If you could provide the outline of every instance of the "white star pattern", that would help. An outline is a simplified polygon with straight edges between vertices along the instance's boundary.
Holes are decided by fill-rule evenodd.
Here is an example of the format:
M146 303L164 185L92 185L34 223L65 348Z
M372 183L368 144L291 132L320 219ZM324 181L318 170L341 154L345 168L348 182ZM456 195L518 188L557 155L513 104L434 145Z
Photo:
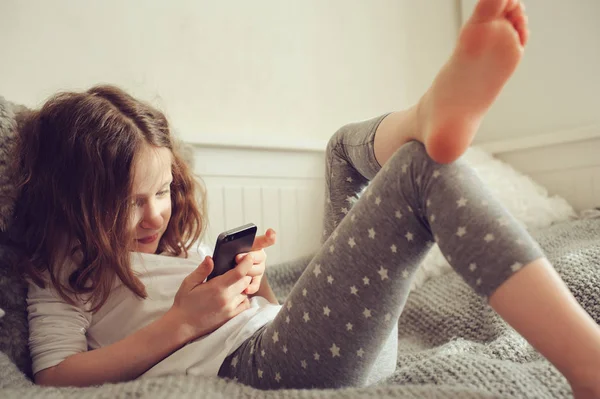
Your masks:
M346 200L348 203L352 203L354 200L352 197L348 196L347 196Z
M402 273L402 275L403 279L407 279L410 275L409 271L408 270L404 270Z
M439 236L438 235L434 235L434 240L437 242L441 241L439 240Z
M470 263L469 265L469 269L472 273L473 272L475 271L477 267L476 263Z
M232 359L231 363L232 367L236 367L238 363L239 360L237 356L236 356Z
M413 237L414 237L412 233L411 232L407 232L405 236L406 238L409 242L412 241L413 241Z
M304 288L302 292L302 294L305 298L307 296L307 292L308 292L306 288Z
M349 211L348 210L346 207L343 207L341 210L342 213L347 214L348 214Z
M334 278L330 275L328 276L327 277L327 281L329 284L333 284Z
M378 272L379 276L380 274L381 280L389 279L388 278L388 269L384 268L381 266Z
M466 233L466 227L460 226L455 234L459 237L463 237Z
M394 244L390 246L390 248L392 252L393 253L397 253L397 246Z
M519 270L523 267L523 264L519 263L520 262L516 262L511 266L511 270L514 272L515 272Z
M433 213L430 218L430 222L433 223L435 220L436 217Z
M280 382L281 378L281 376L279 372L276 372L275 376L275 380L278 382Z
M488 243L494 240L494 238L495 238L493 234L489 233L484 237L484 241L488 242Z
M413 210L411 206L409 206L407 207L410 213L413 213Z
M403 164L401 170L402 168L402 172L403 174L407 173L408 164L407 166L407 164Z
M415 181L417 185L420 185L421 181L421 177L420 176L416 178Z
M357 356L362 358L365 352L364 351L361 347L357 352Z
M502 226L507 226L509 223L508 219L505 217L501 217L497 219L498 223Z
M466 205L468 201L463 197L460 198L460 199L456 201L457 205L459 208L462 207L466 206Z
M395 213L395 217L398 219L401 219L402 215L400 211L396 211Z
M331 199L328 197L326 200L326 201L329 205L331 203Z
M314 269L313 272L316 278L319 274L321 274L321 266L320 264L316 264Z
M288 349L286 345L285 344L282 349L285 355L286 353L287 355Z
M333 343L332 347L330 349L333 358L338 357L340 357L340 348L335 345L337 344Z
M331 311L329 307L328 309L328 306L324 306L326 307L323 307L323 311L324 315L329 316Z
M258 378L261 378L262 380L263 376L263 370L259 369L258 370L257 375L258 373Z
M304 312L303 318L306 324L310 319L309 314L308 312Z
M276 343L279 341L278 333L279 332L275 331L272 337L273 342Z
M291 310L292 306L292 302L290 299L287 304L287 309L290 310Z
M330 253L333 253L335 248L332 244L329 248Z
M291 320L290 319L289 315L287 316L286 317L286 323L289 324Z
M264 357L265 357L266 353L267 352L263 349L262 351L261 349L261 356Z
M351 323L347 323L346 326L347 331L351 331L353 329L353 325Z
M369 199L373 194L371 190L368 190L366 193L366 198Z
M376 234L374 228L369 228L371 229L368 229L369 238L374 239Z
M479 278L476 280L476 284L477 286L481 285L482 281L481 278Z
M364 278L363 276L363 281L364 285L369 285L370 280L366 275Z
M335 230L332 235L333 239L336 239L338 235L338 234L337 230Z
M381 199L378 195L378 197L376 197L375 202L376 205L380 205L381 201Z
M346 180L348 182L353 182L353 181L352 177L347 177Z
M452 261L452 258L449 254L447 257L447 261L450 262Z
M307 368L307 362L304 360L303 360L299 363L301 363L301 367L305 369Z
M389 313L388 312L385 316L385 321L390 321L391 319L391 314Z
M356 287L357 286L354 286L350 287L351 294L353 295L357 295L358 291Z
M431 206L431 200L428 199L426 202L427 207Z
M352 248L356 245L355 240L353 237L350 237L348 241L348 245Z
M320 354L316 352L313 355L313 357L315 361L319 361L320 357Z
M435 170L432 175L434 179L435 178L438 178L440 176L440 172L437 170Z
M371 310L370 310L367 308L365 308L363 312L364 317L366 318L370 318L371 316Z

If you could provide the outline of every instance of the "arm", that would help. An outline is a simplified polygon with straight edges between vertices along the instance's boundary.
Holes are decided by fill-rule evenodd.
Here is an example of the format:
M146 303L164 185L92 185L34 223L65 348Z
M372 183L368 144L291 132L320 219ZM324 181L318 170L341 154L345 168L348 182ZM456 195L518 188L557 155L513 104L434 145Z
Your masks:
M277 299L268 282L266 274L262 276L261 282L258 291L253 295L250 296L261 296L268 300L271 303L278 305L279 303Z
M181 347L187 342L193 338L191 331L185 329L179 321L175 312L169 311L156 321L120 341L108 346L87 352L80 353L70 356L57 365L43 370L35 374L35 382L42 385L65 386L85 386L96 385L108 382L116 382L132 380L138 377L154 365Z

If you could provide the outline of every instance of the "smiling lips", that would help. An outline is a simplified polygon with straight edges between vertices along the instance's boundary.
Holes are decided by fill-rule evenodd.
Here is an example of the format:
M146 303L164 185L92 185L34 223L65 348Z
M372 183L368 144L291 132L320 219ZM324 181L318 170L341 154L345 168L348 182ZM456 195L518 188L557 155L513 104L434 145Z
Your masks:
M158 239L158 233L156 233L156 234L139 239L136 240L142 244L149 244L153 242Z

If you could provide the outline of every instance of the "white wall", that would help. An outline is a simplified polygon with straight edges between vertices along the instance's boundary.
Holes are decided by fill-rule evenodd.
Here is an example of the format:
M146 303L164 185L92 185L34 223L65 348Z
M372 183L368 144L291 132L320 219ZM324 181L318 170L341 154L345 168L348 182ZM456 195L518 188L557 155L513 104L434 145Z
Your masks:
M403 107L414 101L429 84L435 73L452 49L459 23L458 0L430 0L426 2L407 0L301 0L223 0L157 1L1 0L0 5L0 96L32 106L38 105L50 94L62 89L84 89L98 82L108 82L120 85L164 109L181 136L192 141L235 141L241 135L250 135L259 141L303 138L320 144L341 124Z
M531 37L522 62L488 114L477 137L478 143L551 134L561 135L600 135L600 0L565 1L561 0L524 0L530 24ZM463 15L468 15L477 0L463 0ZM537 140L540 144L545 140Z

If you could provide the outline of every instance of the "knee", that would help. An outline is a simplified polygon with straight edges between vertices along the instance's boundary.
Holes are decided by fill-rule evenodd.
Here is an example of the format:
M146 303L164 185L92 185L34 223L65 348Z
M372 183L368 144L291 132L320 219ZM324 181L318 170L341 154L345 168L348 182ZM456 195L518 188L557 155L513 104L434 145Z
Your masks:
M410 141L400 147L390 159L391 167L397 168L401 168L405 165L409 165L411 168L417 165L435 165L436 163L428 155L423 143L416 141Z
M328 155L332 154L338 149L340 144L343 143L343 136L344 136L347 129L347 125L345 125L341 127L329 138L326 149L326 154Z

